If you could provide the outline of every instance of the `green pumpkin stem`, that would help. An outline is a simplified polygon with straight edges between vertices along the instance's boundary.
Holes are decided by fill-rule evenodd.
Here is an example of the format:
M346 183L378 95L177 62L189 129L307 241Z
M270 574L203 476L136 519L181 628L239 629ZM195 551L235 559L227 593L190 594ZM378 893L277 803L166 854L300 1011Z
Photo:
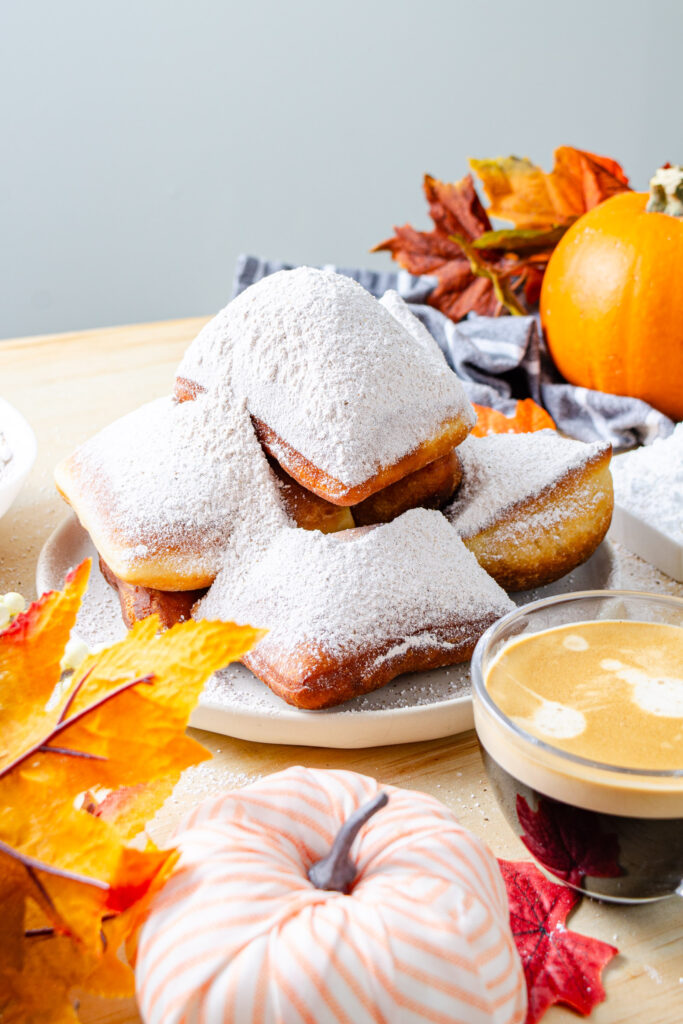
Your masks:
M350 859L350 849L360 829L376 812L387 804L389 798L386 792L380 791L370 800L355 811L341 827L328 854L309 868L308 877L313 886L319 889L349 893L357 876L357 867Z
M659 169L650 181L650 196L646 208L646 212L655 212L667 214L676 217L683 217L683 166L666 166Z

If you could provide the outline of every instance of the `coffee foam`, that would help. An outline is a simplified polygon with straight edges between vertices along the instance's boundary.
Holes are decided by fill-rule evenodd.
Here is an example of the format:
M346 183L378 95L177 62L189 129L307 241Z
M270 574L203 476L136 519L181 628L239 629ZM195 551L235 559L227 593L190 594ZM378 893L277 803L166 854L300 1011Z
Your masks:
M606 621L572 624L517 638L503 647L486 671L486 687L493 702L512 725L488 709L475 692L475 723L482 743L492 758L517 779L557 800L594 810L643 817L676 817L683 814L683 629L656 623ZM592 679L586 670L591 664L595 671ZM568 685L573 671L576 685Z
M603 659L600 664L602 668L612 673L620 679L633 687L631 700L647 713L669 718L683 718L683 679L679 676L659 676L648 673L639 668L630 667L614 659Z

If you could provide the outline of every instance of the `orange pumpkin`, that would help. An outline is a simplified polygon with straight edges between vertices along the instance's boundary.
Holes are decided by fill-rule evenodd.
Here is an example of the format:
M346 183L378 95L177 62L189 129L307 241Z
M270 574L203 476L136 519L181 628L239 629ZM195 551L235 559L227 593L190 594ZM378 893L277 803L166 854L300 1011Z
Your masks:
M550 258L543 283L540 302L541 316L551 354L560 372L575 385L642 399L676 420L683 420L683 218L680 214L680 202L658 202L657 188L662 193L655 176L649 203L647 193L627 192L614 196L586 213L567 231Z

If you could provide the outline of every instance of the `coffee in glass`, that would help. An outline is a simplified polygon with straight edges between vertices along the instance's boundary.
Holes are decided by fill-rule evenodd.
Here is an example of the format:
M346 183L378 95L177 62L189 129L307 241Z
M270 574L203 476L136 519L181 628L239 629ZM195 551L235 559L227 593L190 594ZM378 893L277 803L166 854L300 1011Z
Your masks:
M487 771L504 815L537 861L550 873L585 893L620 902L657 899L680 890L683 877L683 600L633 592L584 592L548 599L525 606L496 623L481 639L472 661L474 717Z

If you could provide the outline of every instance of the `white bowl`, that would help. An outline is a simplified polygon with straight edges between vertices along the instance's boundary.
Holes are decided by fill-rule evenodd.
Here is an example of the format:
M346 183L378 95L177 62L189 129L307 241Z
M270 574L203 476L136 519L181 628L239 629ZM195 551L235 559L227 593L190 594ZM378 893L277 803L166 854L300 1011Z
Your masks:
M32 428L22 415L7 401L0 397L0 431L4 434L12 453L12 459L0 474L0 518L4 515L13 503L26 479L35 461L37 450L37 441Z

